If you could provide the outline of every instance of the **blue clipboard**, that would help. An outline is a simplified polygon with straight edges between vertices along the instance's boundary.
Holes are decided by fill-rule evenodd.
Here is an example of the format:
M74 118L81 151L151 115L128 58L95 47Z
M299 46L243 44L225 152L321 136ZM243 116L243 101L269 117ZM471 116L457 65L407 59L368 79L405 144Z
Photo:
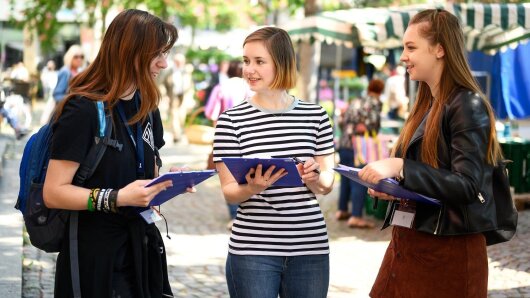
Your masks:
M174 172L170 172L163 174L156 178L146 185L146 187L168 180L172 180L173 186L164 190L157 194L154 198L150 203L149 206L156 206L160 205L176 196L186 192L186 189L189 187L195 186L213 176L217 173L215 170L206 170L202 171L196 171Z
M261 164L263 171L266 171L270 166L275 165L277 170L283 168L289 173L274 183L273 186L296 187L302 186L304 185L296 167L296 161L292 158L222 158L222 160L225 164L235 179L240 184L246 184L247 182L245 176L251 168L256 168L258 164Z
M362 169L350 167L339 164L334 170L349 179L353 181L362 185L380 192L388 194L400 199L407 199L441 206L441 202L439 200L422 195L406 189L399 185L399 184L396 180L389 178L384 179L380 181L376 184L369 183L360 179L357 173Z

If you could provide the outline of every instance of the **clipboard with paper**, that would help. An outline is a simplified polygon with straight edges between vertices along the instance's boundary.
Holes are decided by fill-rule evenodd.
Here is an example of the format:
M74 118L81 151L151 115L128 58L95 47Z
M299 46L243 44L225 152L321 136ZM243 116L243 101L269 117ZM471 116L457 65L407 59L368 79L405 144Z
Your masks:
M240 184L246 184L247 182L245 177L251 168L256 168L258 164L261 164L263 171L266 171L270 166L275 165L277 170L284 168L288 174L277 181L272 185L275 186L296 187L304 185L298 171L296 165L297 163L295 159L291 158L231 158L221 158L235 179Z
M185 192L188 187L192 187L197 185L218 173L214 170L204 170L202 171L196 171L170 172L163 174L156 178L146 185L146 187L165 181L170 180L173 182L173 186L166 189L157 194L154 199L150 202L149 206L156 206L160 205L173 198Z
M406 189L399 185L399 184L396 180L389 178L383 179L376 184L370 183L360 179L358 173L362 169L350 167L339 164L338 167L332 168L337 172L343 176L355 182L367 187L375 190L379 192L385 193L393 196L399 199L407 199L421 202L429 204L440 205L442 204L439 200L422 195Z

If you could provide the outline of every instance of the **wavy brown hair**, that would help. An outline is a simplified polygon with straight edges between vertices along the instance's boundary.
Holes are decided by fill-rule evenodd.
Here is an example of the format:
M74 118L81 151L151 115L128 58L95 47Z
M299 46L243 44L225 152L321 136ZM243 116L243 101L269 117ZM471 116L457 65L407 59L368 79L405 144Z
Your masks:
M144 11L133 9L127 9L118 14L107 29L97 56L93 62L86 69L71 80L69 87L69 93L63 102L58 106L57 119L67 101L77 96L83 96L94 101L106 101L111 110L122 96L133 85L139 90L142 99L138 113L129 121L132 123L145 120L149 112L155 110L158 105L161 96L155 81L150 72L150 63L161 54L166 53L170 50L178 38L178 31L173 25L163 21L159 18Z
M428 40L431 46L439 44L443 47L445 53L443 70L441 76L438 99L432 100L431 91L427 83L420 81L415 103L401 133L395 148L405 156L410 141L416 129L429 109L432 101L432 107L427 120L425 133L421 147L421 157L422 161L434 167L438 167L438 158L437 154L441 123L444 107L451 98L451 93L459 87L463 87L479 94L484 102L490 119L490 131L487 152L487 163L495 165L502 157L500 146L496 138L495 121L493 110L483 94L479 86L472 76L465 52L463 31L457 17L442 9L428 9L420 12L411 19L409 25L420 24L419 35Z

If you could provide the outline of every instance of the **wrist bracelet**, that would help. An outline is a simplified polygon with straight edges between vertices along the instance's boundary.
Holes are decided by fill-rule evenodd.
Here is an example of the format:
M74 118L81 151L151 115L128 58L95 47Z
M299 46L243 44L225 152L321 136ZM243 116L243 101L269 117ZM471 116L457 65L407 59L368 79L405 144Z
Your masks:
M118 190L112 190L110 193L109 198L110 212L114 213L118 213L117 204L117 200Z
M90 194L87 201L87 210L91 212L95 211L93 202Z
M87 206L87 210L91 212L95 211L96 202L95 195L99 190L99 189L95 188L97 189L91 189L88 197Z

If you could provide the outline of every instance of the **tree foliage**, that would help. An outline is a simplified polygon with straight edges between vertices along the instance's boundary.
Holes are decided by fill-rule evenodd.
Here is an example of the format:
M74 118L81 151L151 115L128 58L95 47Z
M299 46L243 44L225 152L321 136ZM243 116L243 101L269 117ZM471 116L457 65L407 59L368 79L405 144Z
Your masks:
M52 51L57 40L55 38L64 24L59 22L56 17L58 12L62 9L74 9L75 5L81 3L87 16L85 23L79 22L79 26L84 25L92 28L96 22L96 16L100 15L103 22L111 7L133 8L144 7L154 14L165 20L173 22L179 27L190 26L195 29L210 29L220 31L225 31L237 26L247 18L241 16L241 12L247 12L249 6L248 1L240 0L52 0L26 0L24 12L23 10L24 20L14 22L21 27L25 27L36 32L43 52ZM21 0L10 0L13 7L15 2ZM303 1L301 0L289 0L293 1ZM106 27L104 23L102 30Z

